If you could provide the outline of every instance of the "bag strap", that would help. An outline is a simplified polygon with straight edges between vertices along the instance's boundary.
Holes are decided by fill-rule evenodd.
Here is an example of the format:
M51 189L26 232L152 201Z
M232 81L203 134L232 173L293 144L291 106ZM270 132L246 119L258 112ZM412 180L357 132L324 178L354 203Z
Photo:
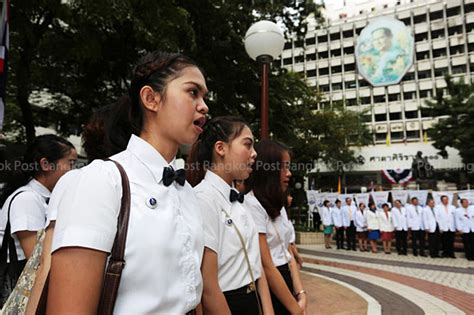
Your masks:
M127 236L129 222L131 197L129 179L124 169L121 164L113 160L107 159L108 161L112 161L117 167L121 175L122 189L121 207L118 219L117 231L112 249L110 258L107 267L99 305L98 314L104 315L107 314L112 314L117 296L122 272L125 265L124 256L125 247Z
M18 192L14 194L10 201L8 208L7 217L7 222L2 242L2 246L0 252L0 263L7 263L7 249L8 247L10 263L16 263L18 260L15 243L13 237L11 236L10 213L11 207L13 200L21 193L25 190Z
M244 253L246 262L248 266L249 273L252 283L256 297L259 310L259 314L262 315L263 311L259 296L257 290L255 279L252 269L245 244L243 237L240 231L235 223L230 217L230 216L223 208L222 210L226 216L226 220L232 220L232 224L231 224L234 228L238 236L242 246Z

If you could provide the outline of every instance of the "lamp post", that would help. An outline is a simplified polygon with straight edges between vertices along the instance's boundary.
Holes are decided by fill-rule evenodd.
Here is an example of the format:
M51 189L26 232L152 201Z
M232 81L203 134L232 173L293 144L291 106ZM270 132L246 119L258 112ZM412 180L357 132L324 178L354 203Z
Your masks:
M245 37L245 47L246 51L250 57L258 62L262 65L261 84L261 139L267 139L269 134L268 123L269 117L268 80L269 65L273 59L277 58L281 53L284 47L285 40L282 31L275 23L268 21L259 21L252 25L247 31Z

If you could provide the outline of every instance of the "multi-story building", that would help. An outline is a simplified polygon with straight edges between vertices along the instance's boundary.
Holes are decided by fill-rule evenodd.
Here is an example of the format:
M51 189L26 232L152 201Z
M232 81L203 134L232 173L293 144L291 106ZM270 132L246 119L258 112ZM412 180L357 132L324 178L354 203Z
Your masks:
M318 26L315 21L309 21L308 30L304 40L293 39L287 42L280 61L282 66L302 74L310 85L322 92L328 105L337 102L343 102L348 109L366 112L366 122L373 133L373 146L362 148L359 153L363 158L364 164L354 166L346 179L348 186L362 186L371 183L388 184L381 175L383 169L410 169L413 155L418 151L423 152L435 169L444 169L453 177L448 179L455 182L463 181L459 177L468 166L461 164L461 160L456 150L449 150L449 159L443 159L427 138L426 132L438 118L430 117L426 109L426 100L435 96L438 90L446 87L445 75L449 74L456 80L462 79L466 82L474 82L474 0L381 0L377 1L359 0L326 0L325 23ZM394 17L410 27L415 43L413 65L398 84L382 87L372 87L358 72L354 52L358 36L366 25L372 20L381 16ZM320 165L313 171L323 174L332 172L324 165ZM334 188L334 175L327 178Z

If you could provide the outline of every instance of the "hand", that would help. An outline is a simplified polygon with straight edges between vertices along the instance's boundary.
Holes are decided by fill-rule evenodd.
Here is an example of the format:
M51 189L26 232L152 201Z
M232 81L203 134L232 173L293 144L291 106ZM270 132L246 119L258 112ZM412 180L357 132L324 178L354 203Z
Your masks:
M300 253L296 253L294 256L298 266L298 269L301 269L303 264L303 260L299 254Z
M303 310L303 314L306 314L307 302L307 298L305 292L304 294L300 294L298 297L298 304L301 308Z

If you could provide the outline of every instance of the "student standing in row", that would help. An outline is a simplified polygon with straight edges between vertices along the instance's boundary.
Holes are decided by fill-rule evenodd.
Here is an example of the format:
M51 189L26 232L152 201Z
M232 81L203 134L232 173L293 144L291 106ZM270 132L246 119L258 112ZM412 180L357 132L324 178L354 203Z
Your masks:
M289 149L282 144L271 140L262 140L255 146L257 157L254 169L246 185L250 192L246 195L244 203L251 211L259 233L260 247L263 266L270 290L275 314L304 314L307 305L306 292L303 288L298 269L294 259L288 249L291 237L291 228L284 214L288 187L291 176L290 165L291 160Z
M207 91L205 79L201 71L191 59L180 54L154 52L143 57L134 68L129 93L114 106L115 111L100 130L125 150L111 158L123 166L129 179L131 195L131 205L125 254L126 266L123 270L114 311L118 314L134 314L157 313L183 314L192 311L200 303L202 290L202 279L200 271L203 249L203 222L192 187L185 182L184 171L175 171L175 156L180 145L194 143L201 132L208 109L204 101ZM81 169L58 205L59 209L53 240L48 302L48 313L57 314L75 313L92 314L97 312L108 254L111 250L117 230L117 219L122 197L121 175L114 163L98 160Z
M360 203L358 208L356 212L355 222L358 241L360 251L368 251L367 246L367 223L365 205L364 203Z
M395 207L392 208L392 219L393 225L395 229L396 244L396 248L399 255L407 255L407 232L408 228L407 221L406 210L401 204L401 200L396 200L394 203Z
M471 261L474 260L474 210L472 206L469 206L469 201L466 199L461 199L461 206L455 210L455 217L456 227L459 233L461 233L463 241L465 255L467 260Z
M51 192L60 178L74 166L77 156L74 146L68 141L55 135L43 135L36 138L27 148L22 160L21 166L7 182L0 197L0 204L2 204L2 213L0 217L0 244L11 237L15 245L19 272L23 269L26 262L32 253L37 239L37 232L45 227L47 212L47 206ZM0 308L9 296L0 297ZM8 244L5 244L6 256L9 260ZM8 221L10 225L9 234L5 235ZM12 289L16 283L11 283Z
M343 207L343 212L346 217L347 226L346 235L347 245L346 250L356 250L356 233L355 218L357 210L356 206L352 203L352 198L348 197L345 200L346 204Z
M381 234L381 238L383 245L385 254L391 254L391 246L394 235L394 229L392 213L388 204L384 203L382 206L382 211L379 216L379 221Z
M456 258L454 252L454 238L456 229L455 228L455 220L454 216L455 208L454 206L449 204L449 198L445 195L440 198L442 203L435 207L435 215L439 228L441 234L442 250L442 257Z
M207 123L205 129L200 138L193 146L188 162L188 177L191 185L196 185L195 189L204 222L204 253L202 265L202 272L204 284L202 301L204 312L208 314L258 314L261 309L267 314L273 313L268 288L261 264L258 233L250 212L243 203L244 195L232 187L235 180L244 180L249 177L255 160L254 139L249 127L239 118L227 116L216 118Z
M321 215L324 228L324 235L325 247L326 249L330 249L331 239L333 230L332 209L329 207L330 203L328 200L324 200L323 206L321 210Z
M377 253L377 241L380 237L380 231L379 214L377 213L377 209L375 203L373 202L369 202L369 209L366 213L366 217L368 233L368 239L370 243L372 253Z
M334 225L336 232L336 241L337 249L342 249L343 247L344 236L344 232L346 229L346 224L344 224L345 217L343 213L343 210L341 206L341 201L336 199L335 206L332 210L332 217Z
M431 258L439 258L439 247L441 239L440 238L439 226L436 219L435 208L435 204L433 199L429 199L426 206L423 210L423 216L422 214L423 222L423 226L428 234L428 241L429 253Z
M411 234L412 246L413 255L418 257L418 250L420 255L421 256L426 256L424 252L425 244L425 233L423 225L422 216L422 209L416 197L413 197L410 204L406 206L408 228Z

